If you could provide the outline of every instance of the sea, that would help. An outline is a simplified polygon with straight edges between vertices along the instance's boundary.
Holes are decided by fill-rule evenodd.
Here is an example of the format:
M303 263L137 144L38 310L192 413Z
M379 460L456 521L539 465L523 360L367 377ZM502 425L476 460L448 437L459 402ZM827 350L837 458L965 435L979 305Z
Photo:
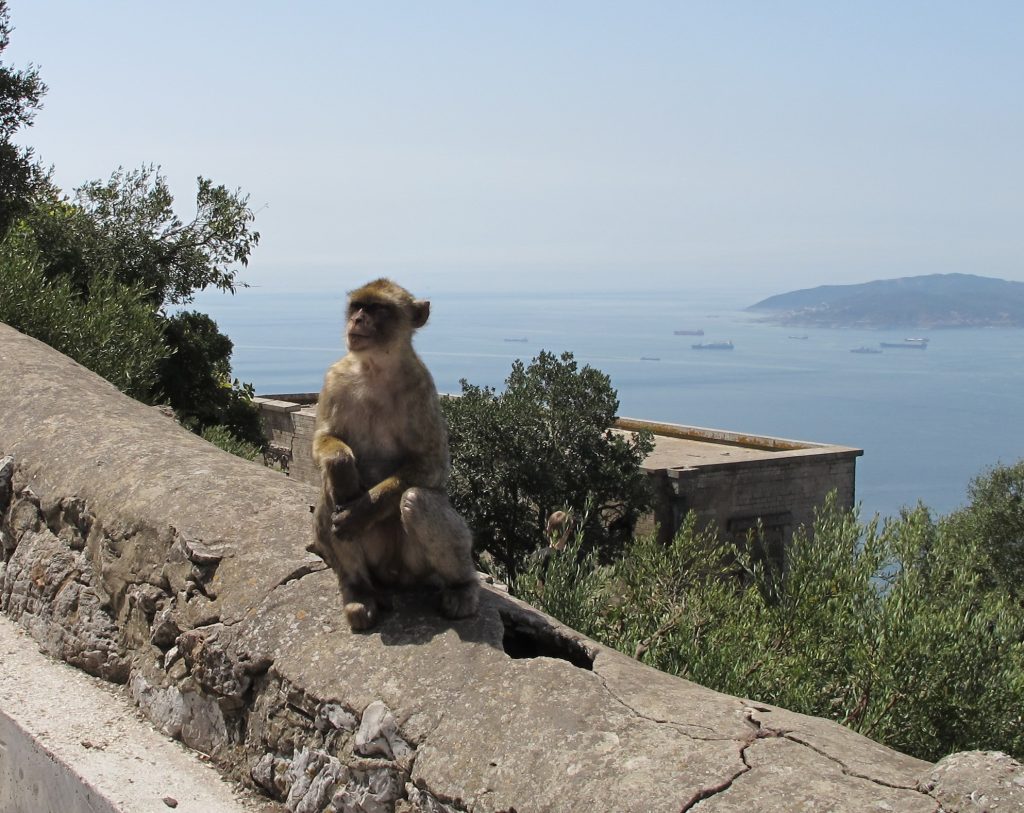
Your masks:
M501 388L516 358L528 362L541 351L571 352L578 361L607 373L619 396L621 416L860 448L865 452L857 463L857 500L862 519L897 516L903 508L923 503L938 517L966 503L968 482L997 463L1010 464L1024 457L1024 329L974 328L922 331L784 327L745 310L751 303L738 291L569 292L538 295L434 291L430 293L431 321L416 334L415 345L442 392L459 393L461 381ZM254 385L257 394L318 392L326 368L343 354L344 289L330 292L288 292L249 288L232 295L204 292L191 307L209 314L233 342L233 376ZM850 353L852 349L927 337L927 349L885 349L879 354ZM733 350L697 350L692 344L731 340ZM704 336L675 335L676 330L704 330Z

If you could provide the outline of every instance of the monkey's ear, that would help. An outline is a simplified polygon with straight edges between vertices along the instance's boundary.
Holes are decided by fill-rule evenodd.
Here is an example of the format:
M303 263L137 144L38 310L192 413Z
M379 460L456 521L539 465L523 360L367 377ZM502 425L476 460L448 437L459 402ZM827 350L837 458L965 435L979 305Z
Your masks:
M430 313L430 302L426 300L414 300L411 308L412 322L413 328L419 328L426 324Z

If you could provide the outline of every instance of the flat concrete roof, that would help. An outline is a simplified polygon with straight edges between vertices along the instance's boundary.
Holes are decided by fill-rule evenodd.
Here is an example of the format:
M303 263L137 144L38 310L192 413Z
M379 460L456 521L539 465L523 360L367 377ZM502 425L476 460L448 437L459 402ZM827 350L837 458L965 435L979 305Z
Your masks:
M615 431L626 433L647 429L654 434L655 447L643 464L644 469L651 471L666 469L684 469L741 463L753 463L798 458L828 456L857 457L863 454L862 449L830 444L823 444L766 436L748 435L720 430L656 422L630 418L620 418L615 425Z
M646 429L653 432L655 447L643 464L643 468L649 471L665 469L685 469L725 464L766 462L792 458L818 457L823 455L862 456L863 450L845 446L739 433L729 431L624 417L617 420L613 431L628 433ZM269 408L315 415L316 392L296 394L277 394L258 396L260 402Z

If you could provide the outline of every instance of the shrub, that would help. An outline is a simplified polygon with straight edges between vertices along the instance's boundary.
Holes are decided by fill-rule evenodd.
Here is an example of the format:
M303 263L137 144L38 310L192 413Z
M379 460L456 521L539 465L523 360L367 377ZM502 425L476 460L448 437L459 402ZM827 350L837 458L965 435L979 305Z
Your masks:
M207 315L196 311L183 311L166 318L164 322L164 338L172 352L162 360L159 369L159 398L170 404L183 424L198 431L214 425L223 425L238 439L258 447L264 442L258 410L252 400L253 388L232 379L230 361L233 345L230 339L220 332L215 321Z
M984 539L956 534L954 524L933 521L923 505L883 524L861 524L854 513L837 509L832 501L820 512L812 532L798 532L786 552L784 580L746 553L752 548L723 542L688 521L669 547L648 539L635 540L620 561L604 568L572 547L549 563L543 589L529 573L515 584L524 597L583 632L663 670L728 693L835 720L895 748L932 761L958 749L997 749L1024 757L1024 610L1004 591L986 588Z
M958 537L977 539L981 550L981 565L986 572L987 583L1007 592L1019 600L1024 600L1024 459L1015 464L994 466L972 481L968 487L969 505L947 517L951 532Z
M89 282L90 296L84 300L65 277L48 281L36 264L32 253L12 248L12 237L0 245L0 320L46 343L102 376L126 393L141 400L148 400L158 377L159 366L168 354L159 320L149 300L147 291L138 286L120 284L104 274L95 274Z
M220 425L212 425L203 429L201 435L204 439L225 451L250 461L260 456L261 452L260 446L244 441L233 435L227 427Z

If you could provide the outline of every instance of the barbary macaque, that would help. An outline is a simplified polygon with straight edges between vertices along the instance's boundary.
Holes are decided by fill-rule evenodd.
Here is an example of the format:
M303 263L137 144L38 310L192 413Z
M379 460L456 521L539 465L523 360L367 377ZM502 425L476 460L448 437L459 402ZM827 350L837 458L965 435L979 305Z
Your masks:
M349 293L346 332L347 354L328 369L319 399L312 453L322 477L322 490L314 513L315 538L309 549L319 554L338 575L347 622L356 631L372 628L392 589L434 585L441 588L440 608L445 617L462 618L477 612L479 581L471 556L472 536L464 520L451 505L445 491L450 465L447 432L433 379L412 346L412 333L427 322L430 306L390 280L379 279Z

